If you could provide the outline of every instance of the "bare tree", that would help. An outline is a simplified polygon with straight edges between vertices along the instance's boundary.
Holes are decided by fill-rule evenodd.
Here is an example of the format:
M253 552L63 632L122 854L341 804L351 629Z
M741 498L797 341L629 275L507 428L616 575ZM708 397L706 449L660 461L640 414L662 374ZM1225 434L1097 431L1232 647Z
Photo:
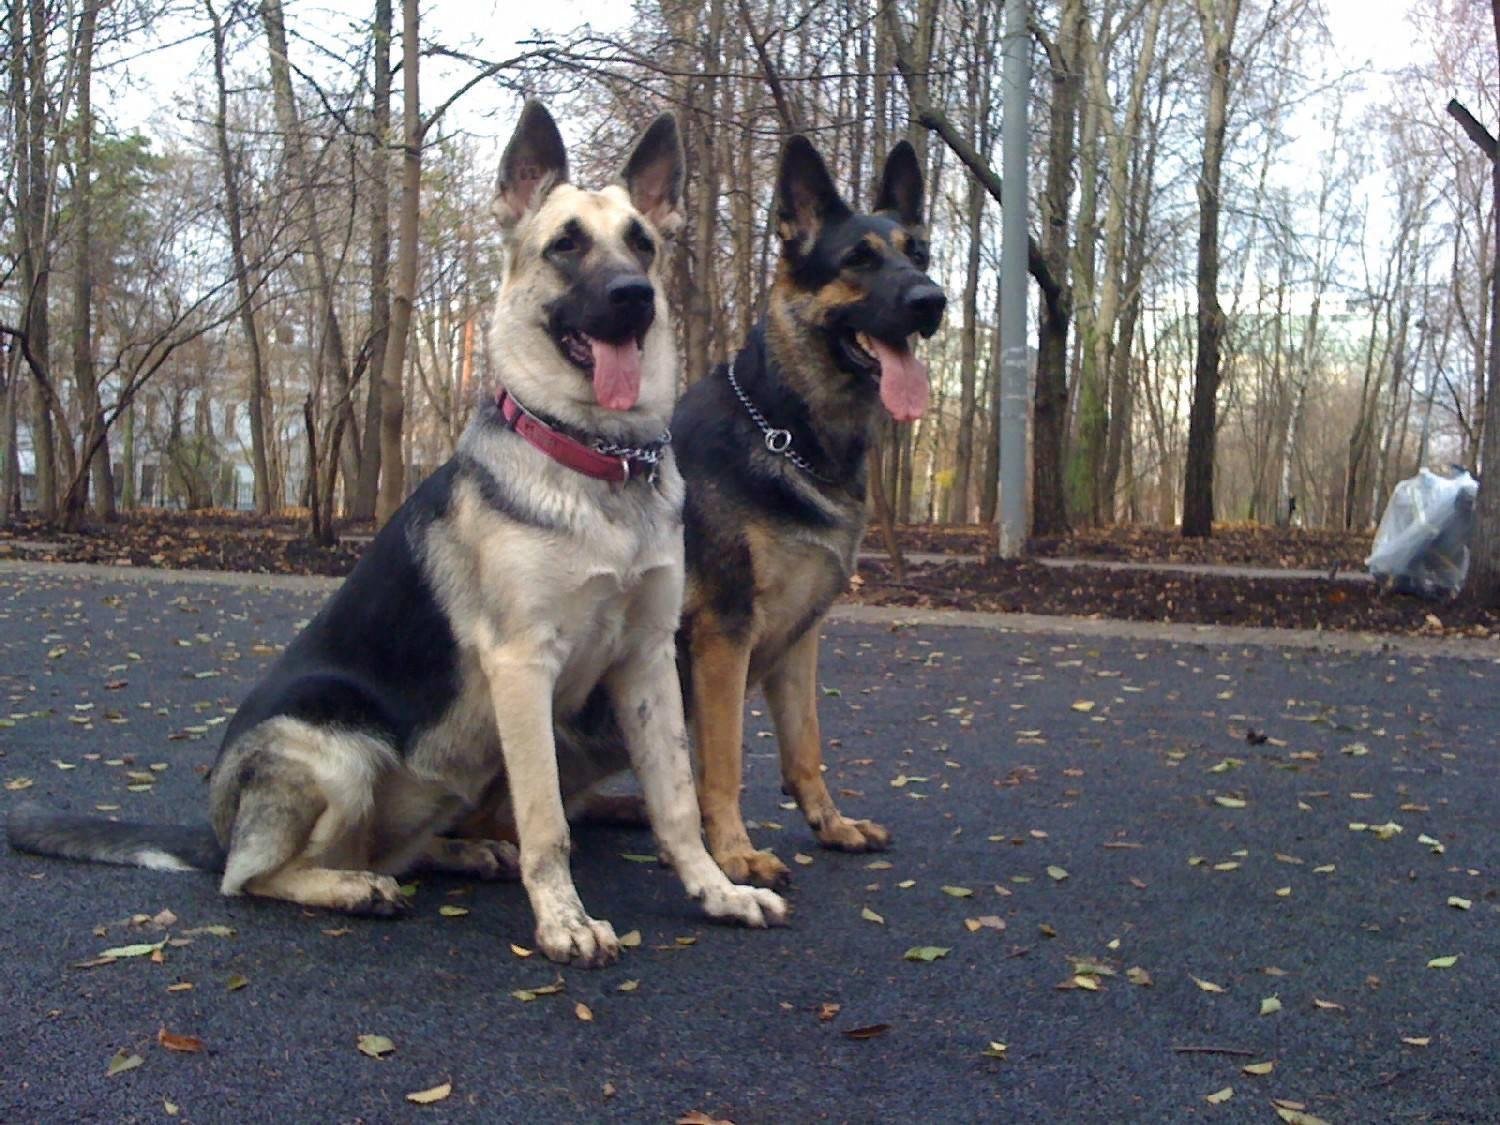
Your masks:
M391 314L381 374L381 476L376 515L381 524L390 518L405 498L404 457L402 447L404 404L402 380L415 295L417 264L422 140L424 131L419 98L419 10L417 0L403 0L403 150L396 275Z

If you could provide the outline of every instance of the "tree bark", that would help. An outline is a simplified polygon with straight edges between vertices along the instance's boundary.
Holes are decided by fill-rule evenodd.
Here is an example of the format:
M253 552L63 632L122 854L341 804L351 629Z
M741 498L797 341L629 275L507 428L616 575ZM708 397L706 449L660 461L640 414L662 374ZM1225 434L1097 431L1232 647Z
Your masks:
M1500 607L1500 276L1491 285L1489 345L1486 376L1486 416L1484 420L1480 465L1481 485L1476 502L1475 525L1471 539L1471 569L1467 579L1466 597L1483 605ZM1448 112L1461 124L1472 140L1490 160L1492 196L1496 209L1493 262L1500 263L1500 142L1479 124L1465 108L1455 101L1449 101ZM1494 6L1496 48L1500 51L1500 3Z
M389 333L381 371L381 420L380 433L382 470L376 514L379 523L385 524L405 499L405 468L402 443L404 416L403 375L416 286L420 192L422 128L419 98L419 10L417 0L403 0L403 139L402 178L395 285Z
M393 29L392 0L375 0L372 94L370 174L370 203L371 305L370 354L382 365L388 344L391 314L390 281L390 181L388 148L391 126L391 81L390 48ZM357 519L372 519L376 511L384 443L379 438L383 407L383 377L368 379L363 442L356 490L350 513Z
M1063 0L1056 43L1049 51L1053 89L1050 110L1050 133L1045 184L1038 206L1042 231L1040 251L1047 275L1056 285L1056 297L1048 300L1045 286L1039 319L1033 418L1033 533L1040 536L1065 534L1069 530L1065 474L1068 395L1068 329L1072 314L1072 291L1069 282L1069 218L1076 159L1076 127L1082 77L1078 51L1084 16L1082 0Z
M1226 321L1217 294L1220 264L1219 227L1221 196L1220 189L1226 130L1232 48L1241 0L1198 0L1198 14L1209 67L1208 97L1202 161L1197 186L1199 229L1197 261L1197 348L1184 480L1182 534L1186 537L1210 537L1214 515L1213 485L1217 430L1217 400L1221 377L1220 362Z
M107 442L94 367L92 324L93 252L92 247L92 143L93 121L91 95L93 54L100 0L89 0L82 7L76 47L78 102L72 193L76 233L74 242L72 360L74 384L78 395L83 449L86 460L77 468L65 491L62 516L65 529L76 531L82 526L91 482L95 514L107 520L114 517L114 501Z
M20 145L25 171L18 177L22 198L20 213L23 249L21 269L22 291L26 304L25 323L29 347L44 368L48 364L50 254L48 228L49 195L46 156L48 7L45 0L29 0L29 34L24 47L28 76L24 115L17 106L17 124L24 120L24 138ZM46 519L54 519L58 513L55 437L50 390L33 374L35 388L31 426L38 512Z
M229 144L227 124L228 98L225 68L225 30L212 0L203 1L212 26L216 94L215 137L224 188L224 207L229 236L241 327L245 338L249 367L247 402L251 441L254 507L263 516L271 511L272 488L268 463L265 409L267 398L264 359L252 298L251 286L244 248L243 206L236 160Z
M260 10L267 37L272 93L278 129L282 135L287 168L295 189L309 254L314 265L314 285L318 301L319 361L332 378L335 407L343 416L345 425L334 430L332 440L320 455L338 461L341 455L341 436L346 433L356 438L350 390L351 381L343 333L333 290L334 280L330 270L318 211L315 205L312 174L292 84L284 13L281 0L261 0ZM345 465L345 484L351 495L357 488L358 459L351 457Z

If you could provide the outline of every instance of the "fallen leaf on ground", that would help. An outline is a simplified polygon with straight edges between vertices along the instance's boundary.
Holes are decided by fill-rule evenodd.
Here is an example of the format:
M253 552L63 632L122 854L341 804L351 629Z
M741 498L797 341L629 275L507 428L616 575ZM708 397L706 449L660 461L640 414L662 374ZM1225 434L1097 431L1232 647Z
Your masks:
M1055 881L1060 882L1069 878L1069 871L1059 866L1051 865L1046 868L1047 875Z
M198 1053L203 1051L203 1043L198 1037L171 1033L164 1026L159 1028L157 1039L158 1044L169 1051L184 1053Z
M1458 955L1451 955L1447 956L1442 956L1430 959L1427 963L1427 968L1438 969L1447 969L1453 967L1459 959Z
M731 1120L717 1118L700 1111L691 1111L676 1118L675 1125L735 1125Z
M885 921L883 917L869 907L863 907L861 913L862 919L874 923L883 925Z
M425 1090L405 1094L406 1100L421 1105L431 1104L445 1099L452 1094L452 1082L445 1082Z
M826 1022L832 1020L841 1010L842 1005L834 1002L823 1002L818 1007L816 1011L816 1015L819 1021Z
M1231 1099L1234 1094L1233 1086L1227 1086L1220 1090L1205 1096L1205 1100L1210 1104L1221 1104Z
M636 979L629 979L618 984L615 990L618 992L632 992L638 989L640 982Z
M539 986L527 989L520 989L510 992L513 997L523 1002L530 1002L541 996L552 995L563 991L565 984L563 978L559 976L554 982L548 985Z
M438 912L441 916L448 917L462 917L467 915L471 912L467 908L450 904L445 904L440 906Z
M1313 1000L1315 1007L1324 1010L1344 1010L1343 1005L1336 1002L1324 1000L1316 997Z
M1214 797L1214 802L1219 806L1230 809L1242 809L1246 807L1246 801L1242 799L1223 795L1219 795Z
M1152 977L1144 968L1137 966L1126 969L1126 978L1133 984L1144 987L1153 985Z
M865 1040L874 1038L885 1033L890 1028L889 1024L881 1023L844 1030L842 1033L844 1037L855 1040Z
M594 1018L593 1012L587 1005L580 1001L575 1004L575 1015L580 1021L587 1022L592 1022Z
M1270 1074L1273 1071L1275 1064L1274 1060L1261 1063L1248 1064L1243 1067L1241 1071L1247 1075L1256 1076L1262 1076Z
M106 1072L107 1077L112 1077L116 1075L136 1068L142 1065L144 1060L141 1056L133 1053L122 1047L110 1060Z
M1472 901L1468 899L1457 896L1450 896L1447 900L1447 905L1454 908L1467 911L1472 908Z
M356 1047L359 1052L373 1058L379 1058L394 1051L396 1046L393 1041L386 1036L373 1034L362 1034L357 1037Z
M249 982L247 977L237 973L232 975L226 980L225 985L227 991L237 991L246 987Z
M911 961L931 962L946 957L951 949L947 947L925 946L910 947L903 955L904 959Z
M1092 711L1095 705L1092 701L1080 700L1071 704L1071 709L1081 713L1087 713Z
M153 943L144 943L115 947L101 951L97 956L101 958L114 959L124 959L148 956L161 950L165 944L165 941Z
M945 894L957 898L963 898L972 897L974 892L971 888L949 885L943 885L940 890Z
M804 853L797 852L793 856L793 861L798 864L804 866L811 865L814 861L813 857Z
M1007 1044L996 1041L990 1041L985 1049L981 1054L986 1057L1004 1059L1008 1057L1008 1048Z
M1425 1047L1429 1045L1431 1041L1431 1036L1413 1037L1402 1036L1401 1042L1410 1046Z
M1282 1003L1277 996L1262 998L1260 1005L1259 1014L1263 1016L1276 1013L1282 1010Z
M640 946L642 942L642 937L640 931L636 930L632 930L623 935L618 938L618 942L621 947L628 948L632 948Z
M1327 1120L1301 1110L1278 1105L1274 1107L1280 1120L1287 1125L1330 1125Z
M212 924L193 928L181 931L180 936L186 937L207 936L213 936L225 938L231 938L236 936L236 930L228 925L218 924Z
M1222 993L1226 990L1221 986L1213 982L1202 979L1192 975L1191 978L1197 987L1203 991L1213 993Z

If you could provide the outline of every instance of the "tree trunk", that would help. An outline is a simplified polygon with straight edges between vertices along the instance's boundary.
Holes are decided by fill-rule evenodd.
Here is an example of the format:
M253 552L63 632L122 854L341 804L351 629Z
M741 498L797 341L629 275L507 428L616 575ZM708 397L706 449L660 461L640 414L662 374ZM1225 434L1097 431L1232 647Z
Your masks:
M1205 51L1210 68L1202 163L1197 188L1199 231L1197 262L1197 346L1184 480L1182 534L1187 537L1210 537L1214 514L1213 487L1217 429L1217 399L1221 377L1220 362L1226 320L1217 296L1220 263L1219 228L1221 198L1220 189L1226 129L1232 46L1239 14L1240 0L1199 0L1199 15Z
M287 169L295 189L309 254L313 261L320 334L319 361L332 376L334 386L331 392L338 410L344 417L345 425L335 430L335 442L346 432L357 441L350 390L348 362L320 220L315 203L315 190L292 84L284 13L281 0L261 0L260 10L267 37L273 101L277 127L283 139ZM352 495L357 489L358 457L350 457L345 466L346 491ZM322 451L325 458L340 459L342 445L334 444Z
M1001 285L997 282L989 366L988 422L986 443L982 460L979 523L988 526L996 523L999 498L999 459L1000 423L1003 384L1002 371L1002 340L1000 327L1002 303Z
M135 508L138 502L136 480L136 455L135 408L133 402L125 408L122 426L122 474L124 478L121 491L121 504L127 510Z
M24 46L28 76L24 116L17 106L17 124L24 120L24 138L19 146L23 154L24 174L18 177L21 196L19 215L23 246L21 275L28 346L45 370L48 364L50 254L48 232L49 195L46 158L48 6L44 0L29 0L29 35ZM55 441L50 391L33 372L37 393L33 396L32 435L38 512L47 520L54 519L58 513Z
M370 158L371 290L370 353L374 363L382 364L388 345L391 314L390 283L390 193L388 148L391 126L391 81L390 48L393 24L392 0L376 0L373 50L372 141ZM379 436L383 409L384 378L372 377L367 380L364 432L357 488L351 504L351 514L358 519L371 519L376 512L383 447Z
M422 131L420 114L418 70L420 54L418 0L403 0L403 132L402 189L400 205L395 289L389 333L381 371L381 420L380 433L382 470L376 516L382 525L394 514L405 498L405 469L402 444L404 413L403 375L415 293L417 267Z
M203 0L212 25L216 95L215 136L224 189L224 202L239 308L239 316L249 359L248 413L251 438L254 509L263 516L271 511L271 482L268 464L265 408L267 397L264 360L252 299L252 292L244 250L243 207L237 165L229 143L227 127L228 98L225 70L225 30L211 0Z
M949 495L945 520L949 523L967 523L969 519L969 501L976 404L976 381L978 326L978 294L981 254L983 188L977 180L970 176L968 186L967 215L968 252L965 286L963 294L963 320L960 345L960 402L953 485Z
M1072 292L1068 280L1070 251L1068 226L1076 160L1076 124L1082 77L1078 57L1084 11L1081 0L1063 0L1056 43L1049 51L1052 91L1045 185L1038 206L1042 231L1040 253L1055 288L1051 293L1045 285L1039 318L1033 420L1033 535L1063 535L1069 530L1065 473L1068 397L1068 328L1072 315Z
M76 230L73 277L73 311L72 346L73 378L79 401L83 461L66 487L61 520L65 529L75 532L82 527L92 477L95 511L107 519L114 513L106 444L100 443L91 457L88 453L104 426L94 368L91 314L93 275L92 250L92 133L91 90L92 64L99 0L89 0L82 8L77 42L78 102L73 179L73 209Z
M1486 416L1484 420L1480 466L1481 484L1476 503L1476 520L1471 539L1471 569L1467 579L1467 596L1473 601L1492 607L1500 606L1500 275L1491 284L1490 326L1486 376ZM1469 136L1489 158L1491 169L1491 187L1495 210L1493 263L1500 264L1500 144L1457 101L1450 101L1448 110L1464 127ZM1500 3L1494 6L1496 48L1500 50Z

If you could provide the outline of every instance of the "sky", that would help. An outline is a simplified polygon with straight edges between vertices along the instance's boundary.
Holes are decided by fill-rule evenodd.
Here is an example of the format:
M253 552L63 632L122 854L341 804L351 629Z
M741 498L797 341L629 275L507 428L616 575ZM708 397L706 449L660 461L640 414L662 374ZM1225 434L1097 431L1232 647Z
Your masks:
M468 49L483 57L500 59L520 51L519 44L536 30L561 34L587 23L599 30L614 30L632 14L629 0L545 0L542 5L508 0L431 0L423 6L423 37ZM1373 100L1382 93L1394 71L1417 60L1421 48L1407 21L1408 4L1400 0L1323 0L1332 44L1324 63L1331 69L1353 70L1369 68L1365 95ZM201 42L185 42L136 57L122 67L103 67L100 75L110 116L121 129L135 127L153 133L152 118L174 118L174 101L197 85L205 86L210 79ZM506 134L519 105L511 93L482 83L454 108L453 123L478 135L499 138ZM289 28L307 28L316 38L369 17L370 0L286 0ZM424 61L424 103L437 104L469 72L431 58ZM159 29L157 39L170 44L203 26L179 20ZM1291 157L1315 162L1323 146L1317 138L1306 138L1307 153ZM246 51L242 65L259 65L260 60ZM129 81L123 81L121 70L129 71Z

